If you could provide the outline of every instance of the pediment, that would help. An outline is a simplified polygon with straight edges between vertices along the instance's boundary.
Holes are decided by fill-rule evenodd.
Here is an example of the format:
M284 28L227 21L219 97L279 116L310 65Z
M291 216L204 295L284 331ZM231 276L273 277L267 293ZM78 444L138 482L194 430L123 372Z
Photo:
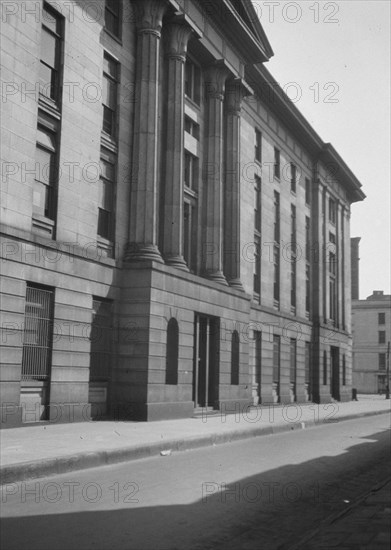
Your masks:
M273 56L273 52L270 44L264 31L255 8L251 0L226 0L227 3L231 5L234 11L241 21L248 29L261 45L263 50L267 53L269 58Z

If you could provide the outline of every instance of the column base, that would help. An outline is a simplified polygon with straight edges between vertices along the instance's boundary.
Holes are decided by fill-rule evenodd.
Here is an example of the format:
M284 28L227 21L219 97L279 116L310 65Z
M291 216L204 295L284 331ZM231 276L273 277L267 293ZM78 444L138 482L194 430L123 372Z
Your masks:
M222 272L221 271L217 271L212 273L208 272L207 275L207 277L211 280L217 282L226 286L229 286L227 281Z
M189 272L189 269L183 257L184 256L168 256L170 257L165 257L165 263L170 266L180 269L184 271Z
M230 287L235 288L233 289L238 290L244 292L245 292L245 290L240 279L236 278L228 281Z
M145 243L128 243L126 250L124 259L126 262L141 261L155 261L160 263L164 263L163 259L157 246L153 244Z

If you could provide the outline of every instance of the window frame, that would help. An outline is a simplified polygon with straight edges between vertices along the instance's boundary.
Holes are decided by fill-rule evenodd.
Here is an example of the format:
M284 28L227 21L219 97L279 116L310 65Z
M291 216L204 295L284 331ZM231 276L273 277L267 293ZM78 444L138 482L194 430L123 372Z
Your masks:
M386 318L385 320L386 315L385 312L379 312L378 315L378 325L385 325L386 323Z
M112 166L113 176L113 181L104 175L104 171L100 167L100 176L99 181L103 191L105 185L110 185L110 195L111 209L104 208L104 200L98 201L98 208L97 231L98 240L102 239L112 244L114 242L115 218L115 204L116 192L117 170L117 164L118 160L116 155L108 149L102 146L100 153L100 162L104 162ZM100 233L100 212L106 212L108 217L107 236Z
M39 72L39 94L40 100L47 101L59 108L61 101L61 84L63 65L62 61L63 53L64 21L64 17L59 13L49 4L45 2L42 5L41 43L40 60L40 70L42 65L49 69L53 78L52 70L54 73L54 78L55 82L54 87L54 91L48 95L41 90L44 88L43 84L47 87L49 83L45 83L41 82L41 69ZM44 32L54 38L55 42L54 63L54 67L52 67L42 59L43 35ZM47 19L44 15L45 12L49 14L56 22L56 31L52 30L47 23ZM52 81L50 84L50 91L52 88Z
M119 7L117 12L113 11L112 7L109 4L108 0L105 0L104 28L107 33L114 38L121 42L122 38L122 12L123 8L122 4L122 0L116 0L115 4ZM116 22L117 29L113 31L107 24L107 16L108 12Z
M290 164L290 187L291 193L296 194L297 182L297 167L292 161Z
M115 93L114 95L115 99L115 105L114 109L108 104L104 103L104 94L102 94L102 133L115 143L118 138L118 108L119 104L118 97L120 81L120 65L117 59L115 58L106 51L103 52L103 69L102 76L103 90L106 90L106 80L109 88L110 84L114 85ZM106 65L105 61L112 63L115 68L115 74L113 75L106 71L105 66ZM111 131L107 131L105 127L106 121L106 113L111 112L111 123L110 121Z
M44 111L38 110L38 117L36 143L35 151L40 150L50 155L50 172L47 184L42 175L43 169L38 162L39 177L36 169L34 181L41 186L45 186L46 190L46 194L45 205L43 214L36 209L33 201L33 219L43 219L49 226L55 226L57 215L57 199L58 189L59 167L59 146L60 130L59 121L49 116ZM39 131L45 133L49 136L49 140L54 142L54 146L50 147L46 144L39 141ZM36 152L36 158L39 156Z
M274 147L274 178L278 180L280 180L281 174L281 150L276 147Z
M261 164L262 164L262 132L257 128L255 128L255 146L254 155L255 161L256 161Z
M187 56L186 58L184 74L184 90L185 98L189 100L199 108L201 104L201 68L191 57Z

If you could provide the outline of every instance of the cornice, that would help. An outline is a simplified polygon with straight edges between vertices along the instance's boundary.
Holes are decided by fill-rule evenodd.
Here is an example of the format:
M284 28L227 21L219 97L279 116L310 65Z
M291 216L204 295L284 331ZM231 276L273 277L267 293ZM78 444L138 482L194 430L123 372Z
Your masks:
M341 157L330 143L324 143L320 137L295 105L288 97L278 83L264 65L251 65L246 67L246 79L255 90L261 100L278 118L283 120L285 124L302 143L313 158L314 163L321 162L328 164L332 164L338 171L337 180L346 190L351 203L364 200L366 196L361 189L362 185Z

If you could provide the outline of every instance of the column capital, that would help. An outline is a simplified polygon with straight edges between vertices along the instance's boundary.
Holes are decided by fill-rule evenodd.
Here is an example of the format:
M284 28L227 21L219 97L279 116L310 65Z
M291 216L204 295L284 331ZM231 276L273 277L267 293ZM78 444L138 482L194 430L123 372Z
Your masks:
M174 59L180 61L185 62L186 58L188 42L193 30L186 22L183 18L175 17L166 24L164 30L166 46L166 54L169 59Z
M162 26L162 20L165 12L168 6L166 0L135 0L134 4L136 21L136 26L139 33L154 33L160 37Z
M242 100L247 96L253 95L253 90L247 85L243 79L239 78L233 78L226 81L225 94L227 112L234 115L239 116L241 112Z
M210 98L218 99L222 101L224 100L225 84L227 79L230 73L230 71L223 59L217 61L212 65L206 68L205 73L205 84L207 96Z

